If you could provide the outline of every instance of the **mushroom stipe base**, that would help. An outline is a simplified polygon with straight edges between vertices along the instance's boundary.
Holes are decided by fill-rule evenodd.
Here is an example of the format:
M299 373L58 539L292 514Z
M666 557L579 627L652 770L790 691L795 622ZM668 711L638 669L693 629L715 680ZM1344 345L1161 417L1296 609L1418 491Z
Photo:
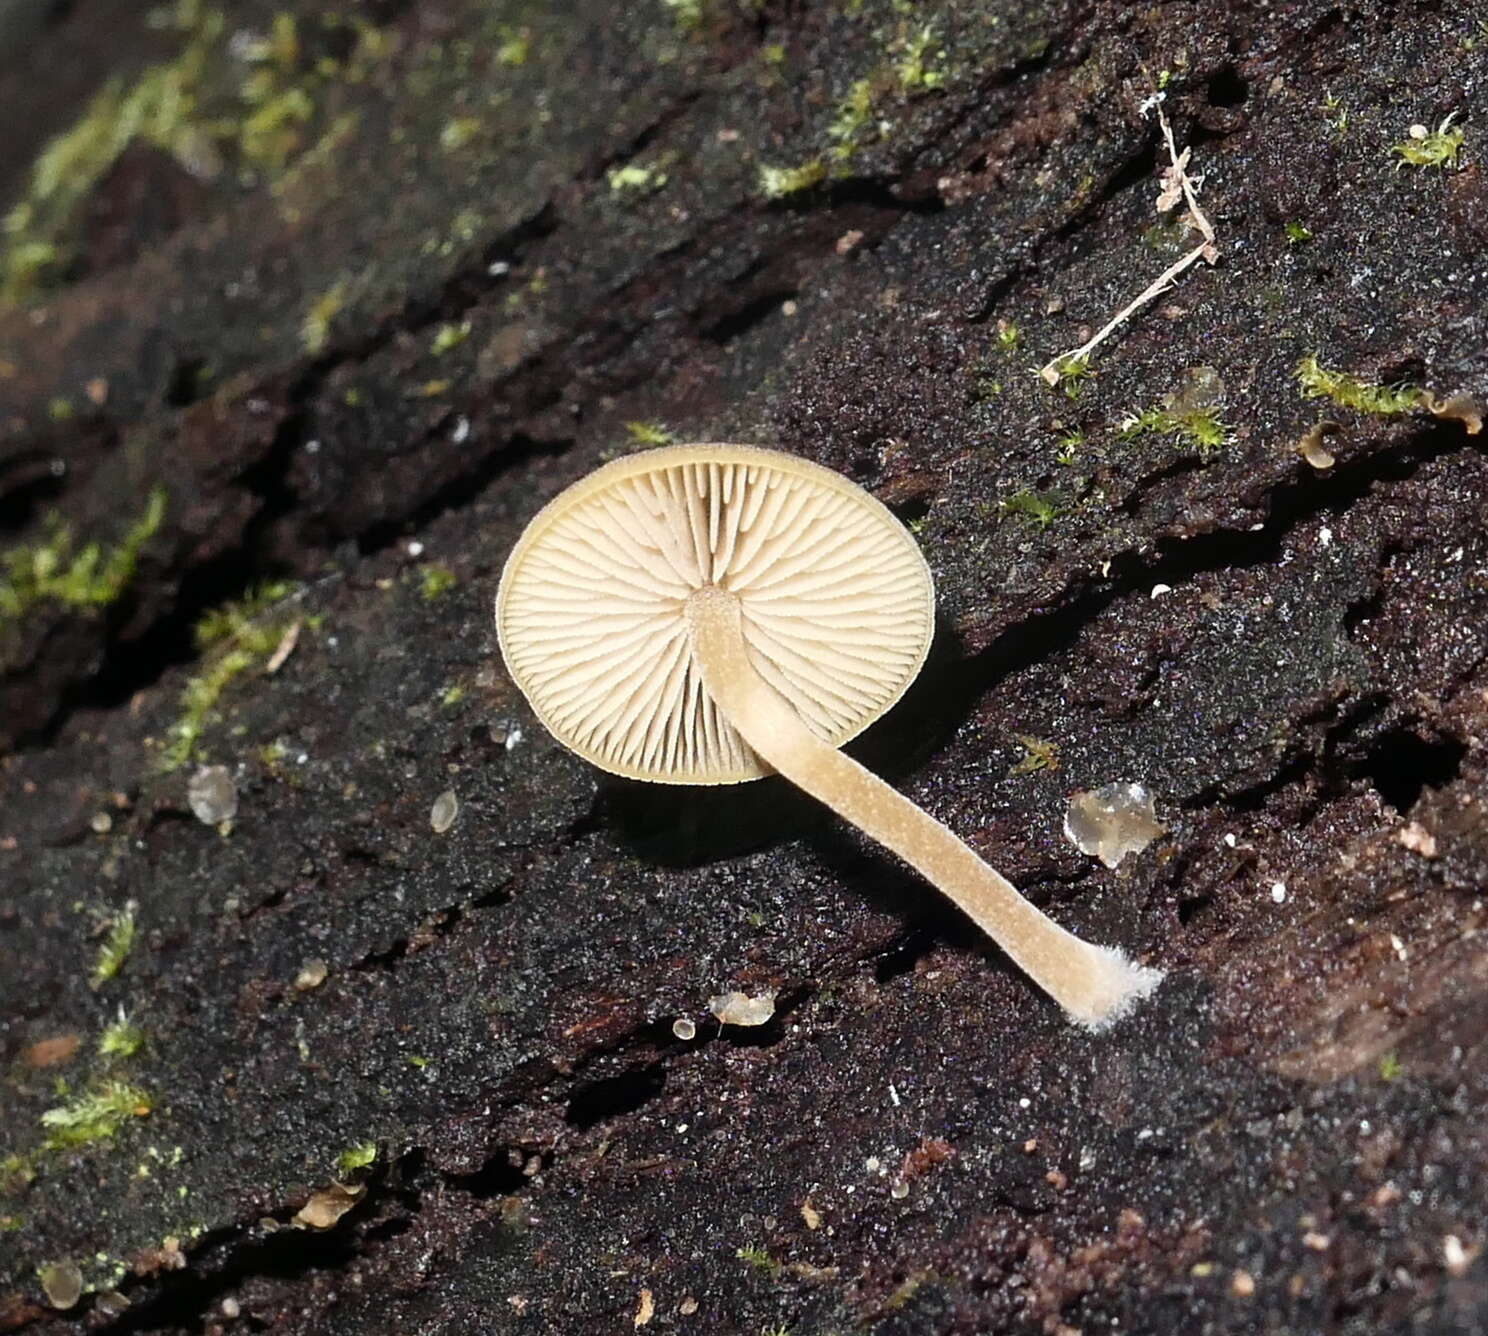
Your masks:
M1135 964L1117 949L1088 944L1056 924L950 830L859 763L816 738L752 666L742 632L739 599L712 585L690 595L687 608L693 648L709 693L756 753L778 772L903 859L950 898L1080 1025L1096 1031L1115 1022L1158 986L1163 973Z

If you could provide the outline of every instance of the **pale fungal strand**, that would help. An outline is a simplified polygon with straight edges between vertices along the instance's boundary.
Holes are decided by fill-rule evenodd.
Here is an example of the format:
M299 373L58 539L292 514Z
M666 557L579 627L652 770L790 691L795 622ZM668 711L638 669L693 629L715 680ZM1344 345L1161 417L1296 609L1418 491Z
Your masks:
M501 645L514 675L549 728L593 762L623 775L687 783L728 783L768 773L704 688L691 651L686 605L689 595L708 585L725 590L740 602L743 635L756 667L812 731L834 748L857 734L893 703L918 671L933 635L933 590L922 556L908 534L877 502L839 476L806 461L748 447L728 446L659 450L617 461L566 493L536 519L509 562L499 598Z

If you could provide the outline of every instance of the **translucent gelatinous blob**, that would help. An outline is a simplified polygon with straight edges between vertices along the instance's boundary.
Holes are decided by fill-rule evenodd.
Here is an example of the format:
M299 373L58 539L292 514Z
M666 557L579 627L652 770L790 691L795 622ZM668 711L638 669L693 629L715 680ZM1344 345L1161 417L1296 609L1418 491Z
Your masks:
M438 834L444 834L452 827L459 813L459 804L458 797L453 789L443 791L437 798L431 807L430 820L432 829Z
M723 1024L745 1027L761 1026L769 1022L775 1014L775 992L767 992L754 997L735 990L708 998L708 1009Z
M189 807L200 822L213 825L233 819L238 809L238 794L235 782L227 767L221 765L201 766L192 776L188 783L187 796Z
M1063 828L1066 836L1083 853L1097 857L1109 868L1116 868L1127 855L1141 852L1155 839L1166 833L1167 829L1156 817L1153 796L1142 784L1125 782L1108 784L1094 790L1079 791L1070 797Z

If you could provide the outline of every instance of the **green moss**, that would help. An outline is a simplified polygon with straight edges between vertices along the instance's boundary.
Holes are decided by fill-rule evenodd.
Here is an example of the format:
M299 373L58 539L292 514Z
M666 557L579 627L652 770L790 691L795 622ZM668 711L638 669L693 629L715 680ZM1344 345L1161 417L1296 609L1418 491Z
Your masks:
M82 204L131 143L146 143L175 157L196 177L231 180L231 168L274 179L308 146L321 113L322 92L336 79L354 83L391 50L391 42L364 20L326 15L304 21L315 29L306 40L292 14L276 15L267 37L245 45L223 13L194 0L179 0L167 20L180 37L180 50L173 60L147 68L131 81L116 79L103 86L71 128L53 138L35 160L20 199L0 225L0 301L24 301L65 273ZM349 59L307 59L306 47L343 45L355 34ZM252 66L245 78L240 71L244 59Z
M268 614L292 592L293 586L280 581L259 587L242 601L227 604L204 615L196 627L196 642L205 655L204 670L188 679L181 697L181 715L170 731L170 738L161 755L161 768L171 772L196 756L199 742L225 690L234 680L262 664L276 650L291 622L286 618L271 618Z
M1057 743L1031 735L1017 734L1015 738L1023 752L1023 757L1009 769L1010 776L1020 776L1057 768L1058 764L1059 748Z
M130 1021L121 1007L116 1019L106 1026L99 1039L98 1052L104 1058L125 1060L136 1055L143 1045L145 1036L142 1029Z
M1406 166L1443 169L1456 167L1465 139L1465 131L1452 123L1456 116L1447 116L1435 131L1429 131L1425 126L1417 125L1410 127L1407 139L1393 145L1389 151L1397 158L1396 169Z
M231 641L262 648L267 653L277 646L280 631L262 626L262 619L295 591L295 585L284 581L274 581L257 586L242 599L224 604L203 614L194 629L194 637L198 648L204 650Z
M426 1069L430 1064L430 1059L426 1057L418 1055L406 1055L405 1060L408 1064L420 1070Z
M248 163L270 173L279 173L304 143L304 129L314 118L316 108L310 94L302 87L290 87L265 98L244 118L240 134L240 151Z
M93 987L98 988L116 976L126 961L134 944L136 932L135 908L132 902L112 919L99 950L90 978Z
M49 1131L43 1146L48 1150L74 1149L112 1138L131 1118L148 1116L153 1108L153 1100L141 1087L110 1079L77 1096L64 1105L45 1111L39 1121Z
M770 1256L763 1247L756 1245L749 1245L736 1249L736 1257L755 1269L770 1274L776 1274L781 1268L781 1264Z
M677 29L685 33L694 33L701 29L705 17L706 7L706 0L662 0L663 7L671 14L673 22Z
M258 757L262 765L271 772L276 773L289 753L289 748L282 738L277 738L271 742L259 748Z
M35 161L24 197L6 217L3 231L10 239L0 245L0 300L17 301L30 296L66 260L65 234L77 207L128 146L136 138L174 151L184 123L194 116L205 43L217 35L204 33L191 40L179 61L147 70L132 84L112 79L93 99L74 127L53 139Z
M44 601L80 608L105 606L116 600L133 580L141 551L163 522L167 494L159 487L150 493L143 515L130 526L117 546L106 553L98 543L91 543L74 553L71 530L56 517L47 522L48 535L41 543L14 549L0 556L0 617L17 618Z
M31 1156L14 1153L10 1153L0 1160L0 1192L11 1194L22 1192L35 1180L36 1174L35 1164Z
M1051 384L1071 400L1078 399L1083 390L1084 384L1096 376L1088 356L1079 356L1069 355L1059 359L1052 364L1053 380Z
M668 180L667 174L656 166L643 166L632 163L610 169L607 173L607 180L611 192L616 194L635 193L651 193L662 188Z
M445 689L441 696L440 703L443 708L452 709L459 705L468 694L468 690L463 684L455 683Z
M377 1145L373 1142L366 1142L345 1149L337 1156L337 1167L342 1176L350 1175L373 1164L376 1160L378 1153Z
M998 502L998 513L1020 516L1041 529L1047 529L1063 512L1050 496L1025 488L1005 499Z
M1146 433L1181 438L1204 455L1223 447L1230 439L1229 430L1220 418L1218 406L1207 405L1189 408L1153 406L1127 415L1119 425L1118 436L1124 440L1132 440Z
M1346 132L1349 119L1349 112L1343 104L1341 99L1332 93L1327 93L1321 105L1321 109L1330 126L1337 134L1341 135Z
M827 163L820 157L816 157L796 166L785 167L762 164L759 169L759 190L768 199L782 199L811 189L822 183L827 177Z
M944 65L935 61L934 57L943 54L932 24L926 24L912 31L902 42L902 49L895 67L895 74L899 88L906 92L927 91L942 88L948 75Z
M478 117L466 115L451 118L445 124L440 133L439 140L441 147L447 151L457 151L469 145L479 134L482 128L482 123Z
M430 351L434 356L441 356L462 345L469 337L472 327L471 322L467 320L457 324L449 323L440 326L431 342Z
M999 397L1004 391L1002 377L1003 366L985 357L977 357L967 364L965 398L968 403L974 405L989 402Z
M1079 450L1087 443L1083 429L1074 428L1063 432L1056 440L1056 462L1069 467L1075 463Z
M1297 221L1289 221L1284 224L1284 231L1289 244L1294 245L1305 244L1313 239L1313 233L1303 224Z
M435 601L458 585L458 577L448 568L434 564L421 567L420 588L422 597L427 601Z
M1392 1082L1399 1079L1403 1072L1403 1066L1398 1056L1393 1050L1380 1056L1378 1071L1381 1079L1388 1082Z
M495 54L499 64L509 67L520 67L525 65L530 58L532 49L531 33L528 29L502 29Z
M625 424L625 429L631 441L645 447L656 447L667 446L675 443L675 437L664 425L655 422L639 421L630 421Z
M1295 374L1304 399L1327 398L1340 405L1364 413L1380 415L1391 415L1409 412L1422 406L1423 392L1419 387L1404 385L1385 386L1368 382L1349 373L1323 367L1315 355L1310 354L1299 361Z
M840 161L850 158L862 145L870 129L876 133L877 124L873 109L873 87L870 79L864 78L855 82L840 103L828 128L828 136L833 142L831 156Z
M324 293L314 299L301 323L301 340L306 352L312 355L317 355L323 352L328 343L332 322L346 304L348 288L346 281L342 279Z

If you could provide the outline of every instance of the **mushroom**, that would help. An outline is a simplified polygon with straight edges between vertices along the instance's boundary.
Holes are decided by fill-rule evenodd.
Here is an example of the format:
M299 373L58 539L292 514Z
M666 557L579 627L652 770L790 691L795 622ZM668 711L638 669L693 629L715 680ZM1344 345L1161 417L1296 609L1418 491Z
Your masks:
M661 448L616 460L566 489L533 518L506 562L495 606L499 640L510 673L546 727L566 746L607 771L642 781L705 785L736 783L777 771L908 862L951 899L1078 1023L1096 1030L1116 1020L1157 986L1161 973L1134 964L1118 949L1087 944L1050 920L950 830L837 748L889 710L919 672L934 632L934 592L927 564L908 532L876 498L831 470L780 452L732 443Z

